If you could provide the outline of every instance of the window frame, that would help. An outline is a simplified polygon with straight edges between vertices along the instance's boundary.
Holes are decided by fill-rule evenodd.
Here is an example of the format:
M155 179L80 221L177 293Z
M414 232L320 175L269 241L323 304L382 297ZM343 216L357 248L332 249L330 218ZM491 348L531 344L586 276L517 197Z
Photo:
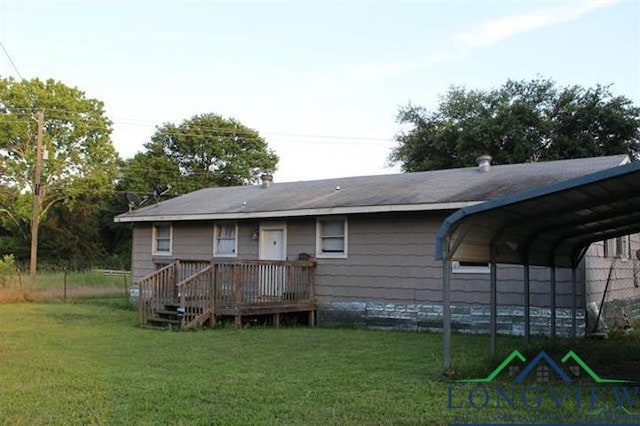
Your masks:
M461 262L457 261L452 261L452 273L459 274L490 274L490 263L487 263L486 266L482 266L476 265L472 266L466 265L461 265Z
M619 237L608 239L604 241L604 258L617 258L625 260L631 258L630 241L630 235L624 235ZM618 240L622 241L621 242L621 251L618 250Z
M237 222L216 222L213 226L213 257L225 257L232 258L238 256L238 235L239 227ZM219 234L219 230L221 226L234 226L234 248L233 253L218 253L217 250Z
M327 259L334 258L348 258L348 218L345 216L328 216L324 217L316 217L316 258L323 258ZM322 248L322 241L325 236L321 235L323 227L322 223L330 221L342 221L344 225L343 238L343 246L344 248L342 252L329 252L323 253Z
M173 223L154 223L152 226L152 255L157 256L172 256L173 248ZM158 227L169 227L169 251L158 250Z

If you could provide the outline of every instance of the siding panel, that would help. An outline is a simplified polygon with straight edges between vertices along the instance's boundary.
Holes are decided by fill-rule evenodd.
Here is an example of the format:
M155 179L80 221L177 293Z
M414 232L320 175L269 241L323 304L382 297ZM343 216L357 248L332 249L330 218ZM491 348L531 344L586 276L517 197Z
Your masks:
M132 234L132 268L133 280L136 281L152 272L155 268L152 259L152 228L150 224L141 224L134 227Z

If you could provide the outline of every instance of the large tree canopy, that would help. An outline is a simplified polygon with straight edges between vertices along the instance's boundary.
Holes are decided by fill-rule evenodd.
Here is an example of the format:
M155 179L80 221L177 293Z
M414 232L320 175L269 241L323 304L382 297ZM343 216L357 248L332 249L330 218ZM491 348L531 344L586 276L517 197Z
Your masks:
M136 155L127 161L123 169L122 189L148 193L151 181L161 187L172 186L171 194L176 195L211 186L227 186L248 184L256 182L263 171L275 171L279 159L258 132L245 126L236 120L213 114L204 114L195 116L177 125L168 123L159 126L149 142L145 144L145 151Z
M405 129L396 136L397 145L389 157L391 164L399 163L406 172L471 166L478 155L488 154L492 156L495 164L502 164L608 155L624 153L636 158L640 149L640 109L624 96L613 96L609 87L600 85L586 89L580 86L558 87L552 80L537 79L529 81L508 81L499 88L486 91L452 87L441 100L435 112L422 107L410 105L401 109L397 120Z
M53 260L65 258L60 242L65 241L68 246L81 241L94 243L95 239L78 226L78 220L99 212L99 199L112 194L117 173L118 156L110 140L111 123L105 114L103 102L89 98L81 91L54 80L43 80L17 81L7 77L0 81L0 253L12 252L22 260L28 255L29 223L32 214L36 155L37 124L34 118L38 111L43 112L43 144L46 155L42 164L41 185L39 192L40 216L44 229L40 246L52 248L49 252ZM99 250L89 250L81 244L82 255L97 254ZM42 253L47 257L47 249Z
M76 197L111 189L117 170L117 154L110 140L111 123L105 115L103 103L94 99L87 98L83 92L54 80L43 81L36 79L29 81L17 81L10 78L0 80L0 186L15 189L21 193L34 193L33 185L36 150L37 125L34 119L36 111L44 111L44 134L43 143L47 158L43 161L40 196L42 201L42 216L46 215L49 208L58 201L71 200Z

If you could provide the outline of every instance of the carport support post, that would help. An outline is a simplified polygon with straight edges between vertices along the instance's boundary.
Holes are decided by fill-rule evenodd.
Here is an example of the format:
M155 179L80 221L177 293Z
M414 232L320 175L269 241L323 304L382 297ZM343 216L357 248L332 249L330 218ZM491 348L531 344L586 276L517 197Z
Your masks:
M551 262L550 269L551 276L550 279L550 292L551 302L550 325L550 330L551 338L554 342L556 338L556 273L555 262Z
M524 332L525 344L528 346L530 343L530 270L528 257L524 265Z
M572 298L571 305L571 337L575 339L577 336L577 276L577 272L575 266L572 270L572 281L571 300Z
M443 271L443 366L446 373L451 369L451 326L450 303L450 263L446 249L444 251L442 265ZM448 245L448 241L445 242L445 247Z
M496 255L495 245L492 244L490 248L490 352L491 356L495 356L497 352L497 278Z

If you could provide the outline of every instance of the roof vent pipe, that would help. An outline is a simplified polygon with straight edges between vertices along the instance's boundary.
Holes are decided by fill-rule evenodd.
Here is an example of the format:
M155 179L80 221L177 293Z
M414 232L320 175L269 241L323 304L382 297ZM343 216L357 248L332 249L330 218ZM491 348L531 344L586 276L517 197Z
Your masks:
M476 158L476 161L478 165L478 171L481 172L488 172L490 169L492 158L490 155L483 155Z
M261 175L262 187L264 188L268 188L272 185L273 181L273 175L268 173L266 173Z

